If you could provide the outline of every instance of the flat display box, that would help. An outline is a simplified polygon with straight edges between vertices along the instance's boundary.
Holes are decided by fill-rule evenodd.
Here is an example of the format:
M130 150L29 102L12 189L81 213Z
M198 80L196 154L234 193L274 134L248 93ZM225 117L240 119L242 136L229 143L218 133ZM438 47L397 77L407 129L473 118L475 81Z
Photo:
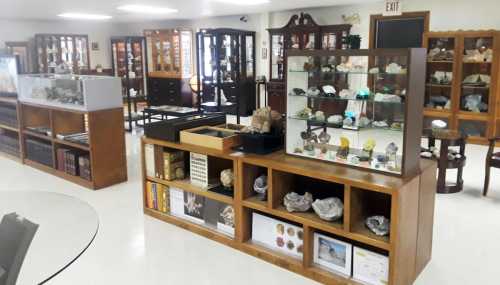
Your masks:
M121 79L113 77L45 74L19 75L19 99L21 102L40 105L88 112L122 107L122 92Z
M204 126L200 127L181 131L180 134L180 139L181 143L189 144L194 145L211 148L222 151L230 150L230 149L241 144L240 137L234 130L218 127Z

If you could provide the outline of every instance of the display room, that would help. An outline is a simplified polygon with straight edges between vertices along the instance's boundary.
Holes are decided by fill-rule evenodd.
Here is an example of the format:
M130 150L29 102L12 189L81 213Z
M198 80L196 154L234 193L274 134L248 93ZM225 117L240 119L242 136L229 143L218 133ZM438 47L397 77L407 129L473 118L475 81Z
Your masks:
M63 284L211 284L454 285L499 284L497 256L500 252L500 29L498 1L362 0L102 0L75 1L0 0L0 285Z

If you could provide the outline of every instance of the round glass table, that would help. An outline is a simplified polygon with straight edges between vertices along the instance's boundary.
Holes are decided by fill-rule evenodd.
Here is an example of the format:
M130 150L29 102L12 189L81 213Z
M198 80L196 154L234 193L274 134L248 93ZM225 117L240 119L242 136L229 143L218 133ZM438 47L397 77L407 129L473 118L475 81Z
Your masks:
M97 235L99 224L98 216L95 210L86 202L70 196L48 192L22 192L0 191L0 220L15 217L20 221L25 221L30 225L35 224L35 230L31 243L28 247L17 278L17 284L38 284L46 282L67 268L87 250Z

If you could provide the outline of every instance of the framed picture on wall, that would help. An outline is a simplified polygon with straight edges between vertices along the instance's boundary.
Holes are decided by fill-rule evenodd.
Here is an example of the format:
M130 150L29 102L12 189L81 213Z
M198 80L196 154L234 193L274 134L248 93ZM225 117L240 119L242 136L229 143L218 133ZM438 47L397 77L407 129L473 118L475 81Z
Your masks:
M97 42L92 42L91 45L92 50L95 51L99 51L99 43Z
M328 270L335 272L340 273L346 276L351 276L352 255L352 246L351 244L334 239L321 234L315 233L314 236L314 263L318 264Z

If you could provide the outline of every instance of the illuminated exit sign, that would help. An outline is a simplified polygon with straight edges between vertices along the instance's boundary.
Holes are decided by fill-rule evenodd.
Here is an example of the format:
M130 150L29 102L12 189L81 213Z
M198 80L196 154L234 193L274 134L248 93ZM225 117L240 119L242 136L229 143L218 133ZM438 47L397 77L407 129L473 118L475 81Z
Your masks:
M383 15L386 16L398 16L402 15L402 4L400 0L385 0L384 12Z

